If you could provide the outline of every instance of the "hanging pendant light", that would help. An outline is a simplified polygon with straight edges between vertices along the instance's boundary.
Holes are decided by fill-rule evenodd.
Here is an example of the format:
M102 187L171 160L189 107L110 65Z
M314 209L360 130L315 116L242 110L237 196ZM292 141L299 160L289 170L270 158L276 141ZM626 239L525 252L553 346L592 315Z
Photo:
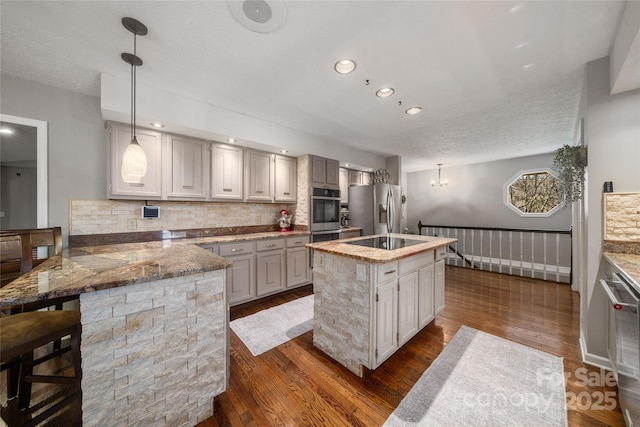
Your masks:
M147 167L147 161L145 153L143 149L138 142L136 136L136 126L135 122L136 112L136 68L142 65L144 61L136 55L136 39L137 35L146 35L148 31L146 26L134 18L126 17L122 19L122 24L126 29L134 34L134 54L122 53L121 58L131 66L131 140L123 155L121 173L124 182L131 183L140 183L145 175Z
M441 169L442 163L438 163L438 182L432 180L431 183L432 186L435 186L437 184L440 186L444 186L448 185L448 180L442 180L441 177Z

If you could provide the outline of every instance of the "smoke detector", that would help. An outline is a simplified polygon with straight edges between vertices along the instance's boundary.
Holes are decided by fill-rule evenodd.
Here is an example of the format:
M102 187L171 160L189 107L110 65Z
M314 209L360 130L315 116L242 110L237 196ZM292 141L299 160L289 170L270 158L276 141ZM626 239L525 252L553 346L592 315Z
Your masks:
M283 0L233 0L227 2L229 11L236 21L246 28L252 31L262 33L267 33L275 31L281 27L286 22L286 11Z

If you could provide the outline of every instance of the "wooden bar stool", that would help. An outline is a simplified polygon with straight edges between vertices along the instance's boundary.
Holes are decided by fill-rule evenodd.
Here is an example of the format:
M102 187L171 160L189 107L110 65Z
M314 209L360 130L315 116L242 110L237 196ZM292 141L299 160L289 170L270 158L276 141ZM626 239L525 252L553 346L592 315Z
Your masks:
M0 318L0 362L11 371L19 369L18 392L18 409L23 412L30 410L32 382L75 384L74 391L52 406L29 421L26 425L36 425L49 417L73 401L81 396L81 374L80 335L81 330L80 319L80 313L76 311L58 310L54 311L37 311L21 313ZM33 366L60 355L60 351L55 351L38 359L34 360L34 350L40 347L61 339L67 335L71 335L71 353L73 361L74 376L33 375Z

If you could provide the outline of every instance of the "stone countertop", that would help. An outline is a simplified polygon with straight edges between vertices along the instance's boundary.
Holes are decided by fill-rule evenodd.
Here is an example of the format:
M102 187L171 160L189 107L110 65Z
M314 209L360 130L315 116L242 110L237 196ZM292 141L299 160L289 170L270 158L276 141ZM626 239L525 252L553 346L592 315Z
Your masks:
M307 231L290 232L270 232L182 239L173 239L151 242L82 247L63 250L62 254L54 256L27 273L0 289L0 306L18 305L43 300L76 295L86 292L147 282L227 268L232 262L197 246L200 245L309 235Z
M374 263L387 263L446 245L457 241L457 239L427 236L404 234L392 234L389 236L397 238L412 240L420 240L425 242L393 250L389 250L376 248L372 248L344 243L346 242L366 239L374 237L384 237L388 235L376 235L362 236L353 238L306 244L305 246L314 250L344 256Z
M630 279L635 282L636 287L640 289L640 255L634 254L618 253L604 252L603 254L606 259Z

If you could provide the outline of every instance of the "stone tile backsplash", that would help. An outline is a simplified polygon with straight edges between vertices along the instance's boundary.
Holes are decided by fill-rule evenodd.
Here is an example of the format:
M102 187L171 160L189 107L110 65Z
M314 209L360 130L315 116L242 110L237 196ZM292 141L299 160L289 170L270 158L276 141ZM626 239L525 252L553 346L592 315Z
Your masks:
M116 233L123 233L135 231L152 231L245 226L278 224L279 211L286 209L295 216L296 204L242 203L153 201L149 203L160 207L160 217L156 219L141 219L141 208L145 203L141 201L115 200L70 200L70 235L78 235Z
M640 242L640 193L604 193L604 240L623 242Z

